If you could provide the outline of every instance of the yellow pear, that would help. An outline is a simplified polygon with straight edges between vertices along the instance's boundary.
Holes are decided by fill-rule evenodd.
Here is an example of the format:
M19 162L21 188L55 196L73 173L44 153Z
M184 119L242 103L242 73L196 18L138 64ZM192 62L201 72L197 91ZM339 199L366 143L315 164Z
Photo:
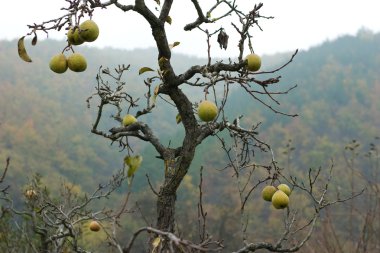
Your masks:
M68 42L72 45L79 45L84 43L85 42L83 38L79 35L79 28L70 28L67 34L67 38Z
M78 53L73 53L73 54L69 56L67 60L69 69L75 72L81 72L85 71L87 67L87 63L86 60L83 55L82 55Z
M101 228L98 222L96 221L91 221L89 225L90 230L96 232L98 232L100 229Z
M274 186L270 185L268 185L264 187L262 191L262 198L267 201L271 201L272 199L272 197L277 190Z
M279 190L278 190L273 194L272 199L272 205L277 209L283 209L287 207L289 203L289 199L288 195L286 195L283 191Z
M99 35L99 29L97 25L94 21L90 20L87 20L80 24L79 29L80 27L80 31L79 34L82 39L87 42L91 42L96 40Z
M261 58L256 54L250 54L246 56L247 64L247 69L250 71L258 71L260 69L261 65Z
M214 120L218 113L218 109L216 105L212 102L206 100L202 102L201 102L198 107L198 115L201 120L207 122Z
M67 70L68 66L67 60L64 54L58 54L54 56L53 56L50 61L49 64L50 69L54 72L59 74L63 73Z
M278 189L282 191L287 195L290 196L291 192L291 190L289 186L285 184L281 184L277 186Z
M124 116L122 124L124 125L122 126L128 126L136 122L137 122L137 120L133 115L129 114L128 114Z

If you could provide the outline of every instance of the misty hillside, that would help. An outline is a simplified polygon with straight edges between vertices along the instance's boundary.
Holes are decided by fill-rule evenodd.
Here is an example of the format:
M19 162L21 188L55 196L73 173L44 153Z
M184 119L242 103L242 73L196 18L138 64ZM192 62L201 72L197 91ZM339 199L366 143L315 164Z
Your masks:
M57 178L63 176L83 183L85 188L92 185L103 177L110 176L109 172L120 168L124 154L119 152L117 145L110 147L109 142L90 133L90 129L94 119L94 115L97 104L93 102L93 108L88 109L86 100L94 91L96 84L95 78L101 65L113 69L119 64L131 65L130 69L125 76L125 80L134 93L142 97L146 91L143 78L138 76L138 70L145 65L156 69L156 54L153 49L130 51L125 51L113 49L98 49L81 47L76 50L86 56L89 68L83 73L74 73L69 71L62 75L58 75L49 70L48 64L51 57L61 51L65 44L58 41L43 41L33 47L26 43L28 52L34 62L29 64L19 60L17 53L17 41L0 41L0 140L0 155L3 159L11 155L13 168L10 174L12 180L20 182L26 180L27 175L37 172ZM165 102L161 107L158 101L157 111L159 115L152 117L148 115L143 119L148 122L156 118L154 127L161 130L161 135L172 133L175 122L165 111L168 107ZM189 62L199 62L199 59L176 55L175 59L179 64L179 69L184 69ZM95 173L95 177L88 180L81 179L90 173ZM135 150L141 150L143 143L136 143ZM104 122L110 126L115 126L115 122L110 123ZM20 175L21 171L25 178L15 176Z
M48 62L51 56L61 51L64 46L64 42L54 41L45 41L38 43L36 47L28 46L28 51L33 60L32 64L23 63L17 56L16 41L0 41L0 48L0 146L0 156L3 160L10 155L12 159L11 179L21 184L30 173L37 172L58 178L63 177L81 183L82 187L86 188L120 167L125 154L119 151L117 145L110 146L109 142L90 133L90 128L93 123L96 103L88 110L85 100L93 93L99 66L108 66L112 69L119 64L131 64L131 68L125 76L125 80L134 92L142 94L145 90L142 76L138 76L138 69L144 66L156 68L156 53L153 49L126 51L109 48L101 49L81 47L77 50L86 56L89 65L87 71L81 74L68 72L60 76L48 70ZM380 35L363 30L356 36L346 36L299 53L291 64L273 76L282 75L282 81L273 90L285 90L297 84L297 88L286 95L279 96L280 107L272 101L267 102L279 111L300 116L294 118L276 114L258 102L249 98L241 89L234 89L229 99L226 114L233 118L241 114L245 115L242 123L261 122L260 137L269 143L280 153L290 138L297 148L295 155L303 158L297 160L297 167L320 166L340 151L349 140L356 139L367 141L377 135L380 126L379 99ZM176 142L181 134L181 127L175 123L176 110L160 99L154 113L142 116L141 120L150 123L164 140ZM204 64L206 60L182 55L173 55L173 61L177 74L185 70L192 64ZM287 61L286 55L290 56L291 52L283 55L263 57L264 70L276 68ZM202 147L193 166L198 166L208 161L208 157L202 150L207 150L216 141L209 141ZM154 151L143 143L136 141L135 150L155 155ZM152 170L151 166L157 167L157 160L146 158L144 168L147 172ZM106 126L114 126L115 122L105 122ZM86 178L87 174L94 174L94 177ZM267 57L269 64L264 62Z
M339 191L345 193L362 189L372 180L378 186L379 165L375 166L373 160L360 156L355 167L348 167L349 155L358 156L344 147L354 138L360 145L356 151L362 154L370 150L377 151L380 122L380 35L362 29L356 36L345 36L298 53L292 63L278 72L270 74L257 74L257 79L281 76L281 83L267 87L270 92L281 93L298 85L287 94L272 96L279 104L265 96L258 95L272 110L248 95L241 86L232 87L224 112L230 121L242 114L241 125L245 127L260 123L258 138L271 145L277 165L298 178L306 177L309 168L328 168L334 160L334 180L331 186L333 194ZM50 190L57 190L62 180L70 181L79 188L79 192L90 191L100 183L107 181L115 171L121 168L126 152L120 150L117 143L111 144L108 140L90 133L97 109L96 99L91 99L89 109L85 100L94 93L99 66L108 67L112 70L119 64L132 65L122 78L131 94L140 96L140 108L133 108L131 112L135 113L145 105L144 94L147 90L143 80L150 74L138 75L138 70L145 66L156 69L157 54L154 49L128 51L109 48L101 49L82 47L75 49L87 58L88 68L84 73L69 72L59 75L50 71L48 66L49 58L63 50L64 42L48 40L39 43L34 47L27 45L28 52L33 60L32 65L21 61L17 55L17 40L0 42L0 167L5 164L6 157L11 156L11 165L6 179L11 185L10 192L18 206L25 198L19 196L28 179L35 173L39 173ZM241 231L240 212L235 179L228 170L223 170L228 161L216 138L209 138L198 149L189 174L185 178L178 194L176 219L180 221L177 231L185 231L197 241L198 232L192 223L197 214L199 167L204 166L204 201L208 214L209 233L224 239L236 234L238 238L227 242L226 249L234 249L241 244L238 237ZM131 140L134 152L143 155L144 160L134 179L132 202L138 201L141 210L135 214L127 215L121 227L127 231L134 231L146 224L140 217L140 211L147 220L154 216L155 203L146 178L146 173L157 188L163 176L163 162L155 157L157 153L152 147L140 141ZM366 213L370 192L363 198L335 207L329 226L335 226L335 230L321 226L316 227L316 250L321 240L329 241L331 233L346 242L357 236L362 232L359 225L348 228L350 218L360 224L360 216L355 213L348 213L347 206L355 204L359 214ZM247 210L255 215L249 217L248 236L270 241L278 235L283 215L261 201L258 187L247 202ZM175 122L177 111L168 101L158 98L154 112L143 116L138 120L149 123L164 143L173 147L179 145L183 132L182 125ZM173 63L177 75L195 64L206 64L206 59L173 54ZM286 63L293 52L263 57L263 71L268 72ZM312 204L302 199L295 189L291 208L306 215ZM203 90L183 88L184 92L191 94L192 103L198 102L202 95ZM101 125L107 130L120 124L105 116ZM109 205L117 205L121 200L124 187L113 195L115 200ZM101 240L95 238L90 245L98 250ZM295 117L285 116L281 114L299 115ZM261 152L255 158L260 161ZM351 244L344 244L345 250ZM262 92L261 87L257 87L257 91Z

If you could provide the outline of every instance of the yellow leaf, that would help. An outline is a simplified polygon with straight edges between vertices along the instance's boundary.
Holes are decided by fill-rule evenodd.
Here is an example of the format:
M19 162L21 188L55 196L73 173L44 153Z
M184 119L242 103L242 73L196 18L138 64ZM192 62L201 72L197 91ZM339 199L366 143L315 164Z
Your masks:
M21 37L18 41L18 51L19 57L23 60L27 62L32 62L31 58L29 56L26 51L24 43L24 37L26 36Z
M157 247L160 245L161 239L160 237L156 237L153 241L152 243L153 249L152 248L152 253L156 252Z
M142 67L141 69L140 67L139 74L140 75L146 72L150 71L154 71L154 70L148 67Z
M176 116L176 123L179 124L182 120L181 116L182 115L178 114Z
M132 177L138 169L142 163L143 157L139 155L137 155L132 157L130 156L126 156L124 159L125 164L129 167L128 171L127 173L128 177Z
M154 95L157 96L159 91L159 86L156 86L154 90Z

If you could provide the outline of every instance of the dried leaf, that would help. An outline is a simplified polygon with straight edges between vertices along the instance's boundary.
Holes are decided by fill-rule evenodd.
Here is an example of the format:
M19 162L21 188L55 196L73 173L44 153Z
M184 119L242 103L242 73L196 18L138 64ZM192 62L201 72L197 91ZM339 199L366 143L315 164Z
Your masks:
M153 95L150 100L151 106L155 106L157 97L157 95Z
M156 86L154 90L154 95L157 96L159 91L159 86Z
M154 71L154 70L148 67L142 67L139 71L139 75L140 75L146 72L150 71Z
M38 40L37 35L35 32L35 35L32 40L31 44L34 46L37 44L37 38Z
M224 29L221 29L218 35L217 42L219 43L221 50L223 47L226 51L228 44L228 40L229 36L224 32Z
M168 59L164 57L162 57L158 60L159 64L159 65L163 64L168 61Z
M153 0L159 5L160 5L160 0Z
M174 42L174 43L169 45L170 50L171 49L179 45L181 43L177 41L178 42Z
M23 60L27 62L32 62L31 58L29 56L26 51L24 43L24 37L26 36L21 37L18 41L18 51L19 57Z
M158 60L158 64L161 70L164 71L166 62L170 60L166 59L168 58L162 57Z

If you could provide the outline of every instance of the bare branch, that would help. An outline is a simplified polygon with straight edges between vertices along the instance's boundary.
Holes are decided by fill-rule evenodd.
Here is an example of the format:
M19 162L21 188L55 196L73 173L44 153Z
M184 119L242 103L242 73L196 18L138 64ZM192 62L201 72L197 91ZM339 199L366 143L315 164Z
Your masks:
M10 157L7 157L6 162L6 164L2 174L0 178L0 187L1 185L3 183L7 173L9 167L10 161ZM7 194L7 190L8 190L10 186L8 186L10 185L6 186L2 189L0 188L0 194L1 192L4 196L5 195Z
M180 247L182 246L188 249L196 250L200 252L217 252L223 249L223 245L219 242L212 242L208 241L203 243L199 245L191 242L187 240L182 239L178 237L174 234L169 232L162 231L151 227L143 227L136 231L133 235L127 247L123 249L123 253L127 253L131 252L134 243L138 236L143 232L153 233L168 240L172 246ZM171 252L175 252L173 248Z

